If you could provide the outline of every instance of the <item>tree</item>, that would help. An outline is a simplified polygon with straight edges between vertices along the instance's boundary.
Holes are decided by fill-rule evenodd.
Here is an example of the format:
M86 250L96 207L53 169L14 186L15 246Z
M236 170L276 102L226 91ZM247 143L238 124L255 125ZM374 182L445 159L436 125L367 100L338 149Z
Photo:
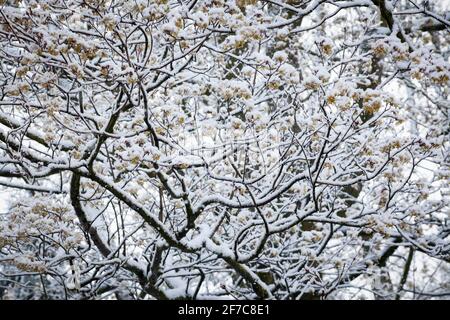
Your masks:
M0 285L4 299L202 299L225 296L241 299L332 299L368 298L387 299L448 297L448 273L450 259L449 190L449 44L449 1L393 0L226 0L103 0L0 0L0 183L6 208L0 219Z

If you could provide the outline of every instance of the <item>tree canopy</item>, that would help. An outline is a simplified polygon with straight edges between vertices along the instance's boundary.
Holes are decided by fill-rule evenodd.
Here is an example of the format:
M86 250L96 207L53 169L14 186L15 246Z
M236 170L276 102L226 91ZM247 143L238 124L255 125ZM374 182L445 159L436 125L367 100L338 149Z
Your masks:
M0 0L0 203L0 297L12 299L203 299L222 297L242 299L424 299L450 296L450 256L449 163L450 1L391 0Z

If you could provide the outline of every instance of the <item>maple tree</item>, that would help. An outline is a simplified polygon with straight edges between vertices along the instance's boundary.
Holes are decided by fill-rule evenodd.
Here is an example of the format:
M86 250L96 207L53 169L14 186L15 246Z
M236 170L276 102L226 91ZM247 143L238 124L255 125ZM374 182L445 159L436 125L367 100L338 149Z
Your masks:
M450 14L448 1L394 0L179 0L42 0L0 0L0 183L5 210L0 217L0 296L21 299L204 299L229 296L238 299L277 299L424 298L448 296L450 251L449 198L449 142Z

